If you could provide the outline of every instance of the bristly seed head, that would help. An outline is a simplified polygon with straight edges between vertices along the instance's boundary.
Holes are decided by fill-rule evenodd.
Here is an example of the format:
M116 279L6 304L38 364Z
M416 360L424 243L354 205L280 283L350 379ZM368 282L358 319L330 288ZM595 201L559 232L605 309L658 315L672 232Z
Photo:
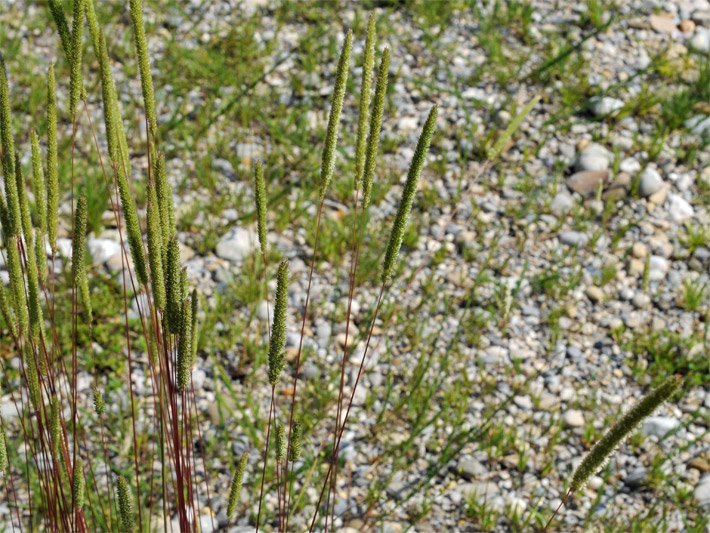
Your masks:
M255 192L256 214L257 221L258 235L262 256L266 257L267 249L266 210L267 212L263 165L261 161L257 161L254 170Z
M383 264L382 283L388 283L392 278L408 221L421 172L424 165L435 128L437 113L437 106L433 106L430 112L418 141L412 161L410 165L404 189L393 225Z
M274 309L273 324L271 335L268 357L268 361L269 367L268 371L269 381L273 387L277 384L285 363L285 356L284 352L286 336L286 320L289 274L288 265L288 261L284 260L279 266L277 274L277 285Z
M302 442L303 438L302 431L302 425L300 420L294 420L293 425L291 431L291 438L288 456L289 461L294 462L298 460L301 456L302 452Z
M682 383L682 377L678 375L673 375L656 388L650 391L604 434L601 440L596 443L574 472L570 486L570 493L576 492L603 466L617 447L644 419L652 414L658 407L678 390Z
M228 500L227 517L230 521L233 519L237 506L243 482L244 475L247 464L248 455L245 451L241 457L231 482L229 496Z
M336 147L337 147L340 117L346 89L349 67L349 63L352 44L352 31L347 32L337 68L335 85L332 97L324 149L323 152L319 188L320 201L323 202L334 172Z
M134 517L133 498L128 484L125 478L120 475L117 480L117 496L119 507L119 525L121 533L133 533L135 528Z

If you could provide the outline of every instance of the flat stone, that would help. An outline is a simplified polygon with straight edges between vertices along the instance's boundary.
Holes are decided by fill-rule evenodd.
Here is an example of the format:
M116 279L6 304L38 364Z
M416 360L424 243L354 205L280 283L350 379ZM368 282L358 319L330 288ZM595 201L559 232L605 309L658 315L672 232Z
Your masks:
M488 470L478 461L472 457L464 456L458 462L456 470L459 475L463 478L470 481L470 480L479 479L484 475L488 474Z
M121 248L119 243L110 239L100 238L93 238L88 240L87 244L94 263L98 265L106 263L109 259L115 255L120 255Z
M563 416L563 420L566 425L572 427L582 427L584 424L584 417L582 411L572 409L565 412Z
M258 248L258 238L255 232L244 228L233 228L218 241L216 248L216 252L217 256L234 264L240 263Z
M591 143L582 150L575 163L575 169L578 171L588 171L592 170L599 171L608 169L611 161L611 153L602 145L595 143Z
M601 184L605 183L609 178L609 170L590 170L577 172L566 179L566 185L573 191L584 196L593 195Z
M661 14L654 14L649 17L649 22L651 26L656 32L661 33L670 33L674 32L677 28L676 24L674 23L672 14L668 13Z
M582 246L586 245L589 239L585 234L580 232L574 231L565 231L559 234L559 238L560 242L569 246Z
M618 99L606 96L602 97L595 97L590 100L590 108L593 114L598 118L602 118L613 115L623 108L624 102Z
M680 425L680 421L675 418L666 416L651 416L644 421L642 428L643 433L648 436L655 436L661 438L669 432L675 429Z

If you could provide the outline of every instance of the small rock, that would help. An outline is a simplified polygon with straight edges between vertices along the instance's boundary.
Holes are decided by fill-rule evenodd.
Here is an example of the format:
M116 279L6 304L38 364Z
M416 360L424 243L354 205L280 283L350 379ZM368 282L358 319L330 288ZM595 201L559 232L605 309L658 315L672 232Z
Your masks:
M575 164L575 169L578 171L598 171L607 170L609 167L611 159L611 153L603 146L596 143L592 143L587 146L579 155Z
M649 260L649 279L655 281L659 281L665 278L666 275L670 268L669 262L663 257L656 255L652 255Z
M550 205L551 211L557 215L562 215L566 213L572 209L575 203L574 198L566 190L561 191L555 196Z
M106 263L113 255L120 255L121 249L120 244L112 240L103 238L93 238L88 240L88 247L94 263L98 265Z
M693 217L694 213L693 207L681 196L674 194L670 194L668 198L668 208L671 219L677 223L681 223Z
M698 28L688 43L691 48L699 52L706 54L710 52L710 28Z
M692 33L695 29L695 23L690 19L686 19L682 21L681 21L678 26L681 32L686 33Z
M642 431L646 436L655 436L661 438L669 432L677 428L681 423L676 418L665 416L651 416L644 421Z
M605 96L603 97L595 97L590 100L590 108L592 112L596 117L601 118L616 114L624 105L623 101L611 97Z
M605 199L621 199L625 198L628 192L631 181L631 176L627 173L621 171L614 179L609 187L604 192L602 196Z
M647 470L642 467L634 469L624 480L624 483L629 487L633 489L639 488L645 485L647 477Z
M641 164L635 158L629 157L621 161L619 168L620 171L630 174L633 174L641 170Z
M660 190L663 184L663 181L659 173L654 169L648 166L642 173L640 177L639 192L644 197L648 197Z
M498 485L492 482L484 481L482 482L466 483L461 485L459 489L464 495L474 497L479 501L483 501L490 502L499 492Z
M694 491L694 495L697 501L701 507L707 511L710 510L710 475L706 474L701 478L700 482L696 487Z
M565 412L563 416L563 419L566 425L572 427L582 427L584 424L584 420L583 413L578 410L571 409Z
M234 228L221 238L216 247L216 252L217 256L234 264L240 263L258 248L258 239L256 233L250 230L243 228Z
M484 465L472 457L465 456L459 460L456 469L457 473L463 478L470 481L471 480L478 479L487 474L488 472Z
M648 247L644 244L639 242L635 242L632 247L632 254L635 258L644 259L648 253Z
M585 171L577 172L568 178L566 181L567 186L573 191L584 196L589 195L593 195L601 184L605 183L609 178L609 172L606 170L591 170L589 171Z
M701 115L697 115L690 118L685 121L684 126L690 130L694 134L702 137L702 136L710 134L710 116Z
M632 299L633 305L639 309L647 307L651 301L650 297L645 293L641 292L637 292Z
M588 237L583 233L575 231L565 231L559 234L559 238L560 242L569 246L585 246L588 241Z
M586 289L585 293L590 300L594 303L600 303L604 298L604 293L602 289L596 286L590 286Z
M672 14L668 13L664 13L662 14L654 14L650 16L649 21L651 26L656 32L661 33L673 33L677 29L676 25L673 21Z

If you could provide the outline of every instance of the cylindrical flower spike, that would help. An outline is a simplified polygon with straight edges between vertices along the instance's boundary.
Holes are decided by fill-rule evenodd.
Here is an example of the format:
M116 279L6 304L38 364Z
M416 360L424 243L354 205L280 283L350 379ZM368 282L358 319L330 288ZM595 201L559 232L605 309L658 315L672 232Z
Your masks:
M47 170L46 181L47 199L46 212L47 220L46 224L47 228L47 232L52 253L56 256L57 250L58 212L59 200L58 169L57 120L57 111L54 67L51 63L48 70L47 89Z
M682 378L678 374L670 377L659 386L648 393L605 433L601 440L597 442L575 470L570 485L570 493L576 492L583 486L589 478L600 470L617 447L644 419L652 414L658 407L678 390L682 383Z
M359 188L363 178L367 135L367 130L370 114L371 91L374 65L374 60L376 41L376 21L374 12L372 12L369 18L363 58L361 92L359 106L358 127L356 141L355 167L356 171L356 188Z
M72 493L73 505L74 509L77 510L83 508L85 504L85 478L83 470L83 463L81 459L77 458L73 471Z
M278 424L276 428L276 432L275 441L276 445L275 447L276 459L278 463L282 463L286 460L287 448L286 436L285 432L285 428L283 424Z
M258 235L262 256L266 256L267 248L266 212L267 212L263 165L261 161L257 161L254 170L255 192L256 212Z
M145 111L151 137L150 142L154 145L156 134L157 136L157 125L153 84L150 68L145 30L142 9L142 0L130 0L130 14L133 28L135 49L138 60L142 92L144 101Z
M73 122L76 117L77 108L82 90L82 75L81 71L82 65L83 39L83 30L86 7L86 0L74 0L71 40L70 83L70 117Z
M286 320L289 276L288 263L285 259L279 266L277 274L277 285L274 309L273 322L268 357L268 361L269 367L268 371L269 381L273 387L277 384L285 362L285 356L284 351L286 336Z
M160 222L160 216L157 196L154 183L149 183L148 188L147 223L148 239L148 257L150 268L151 287L152 289L154 302L157 308L162 311L165 309L166 302L165 287L165 280L162 261L163 251L162 234Z
M167 310L166 315L169 331L174 334L179 333L180 327L180 319L182 302L180 281L181 277L179 262L179 248L177 240L174 236L168 244L167 256L166 279L165 285L166 293L166 304Z
M294 420L291 432L291 440L289 449L288 456L289 461L293 462L298 460L301 456L302 452L302 441L303 437L302 432L302 425L300 420Z
M135 529L135 524L133 498L128 484L125 478L119 475L117 482L117 496L119 508L119 528L122 533L133 533Z
M44 173L42 167L41 154L38 135L34 129L31 132L32 175L32 188L35 200L35 209L37 217L36 221L38 227L42 233L46 233L46 198L44 178Z
M79 198L76 205L75 214L72 267L74 285L79 292L80 299L84 308L85 316L88 324L90 325L92 321L92 306L85 263L86 245L87 209L87 203L86 196L82 194Z
M320 200L323 201L332 178L334 171L336 147L337 147L340 117L346 89L349 67L349 63L352 44L352 31L347 32L337 68L335 85L332 97L324 149L323 152L319 188L319 192Z
M231 483L228 501L227 516L228 520L232 520L234 516L238 502L241 490L248 457L247 452L244 452L241 457L234 474Z
M417 188L419 178L424 165L434 131L437 114L437 106L434 106L430 112L418 141L412 161L410 165L403 193L393 225L383 264L382 279L383 283L388 283L392 277L401 246Z
M381 59L375 91L375 96L367 140L366 151L363 175L363 209L367 209L371 199L371 194L380 139L380 134L383 117L384 106L387 90L390 55L389 49L385 48Z
M182 391L186 390L190 380L192 353L192 349L191 345L192 339L192 308L190 300L185 299L182 304L182 309L181 326L179 336L177 359L177 384L178 390Z

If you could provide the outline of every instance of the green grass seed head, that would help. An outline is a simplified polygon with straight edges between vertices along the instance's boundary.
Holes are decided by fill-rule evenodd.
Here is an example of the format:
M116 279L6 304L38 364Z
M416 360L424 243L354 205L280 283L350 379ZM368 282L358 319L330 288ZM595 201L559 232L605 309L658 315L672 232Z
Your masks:
M265 258L267 251L267 240L266 217L267 208L266 203L266 195L264 177L263 165L261 161L257 161L254 170L255 193L256 212L258 235L261 253Z
M57 250L58 211L59 205L59 192L58 177L59 173L58 160L57 126L56 84L53 64L50 63L47 80L47 174L46 179L47 201L46 209L47 223L47 232L52 252L56 256Z
M356 140L355 168L356 170L356 188L359 188L363 178L367 135L367 127L369 122L372 81L373 77L375 49L376 43L376 21L374 12L372 12L369 17L363 58L361 92L359 106L358 126Z
M382 279L383 283L388 283L392 278L408 221L421 172L424 165L435 128L437 113L437 106L434 106L430 112L418 141L412 161L410 165L403 193L393 225L383 264Z
M649 392L639 401L620 419L615 423L593 447L574 472L570 485L570 492L575 492L583 486L591 476L595 475L603 466L614 451L623 440L635 430L642 421L653 413L657 408L677 391L683 382L680 375L673 375L656 388Z
M138 60L142 92L144 101L145 111L151 137L151 144L153 143L157 134L157 125L153 84L150 68L143 16L141 0L130 0L130 13L134 37L134 43Z
M117 496L119 508L119 528L122 533L133 533L135 529L135 523L133 499L130 488L126 480L123 476L119 476L117 480Z
M375 92L375 96L366 146L366 151L363 175L363 207L365 210L369 206L376 165L384 107L387 89L390 55L389 48L384 48L379 68Z
M79 292L80 299L84 308L85 316L88 324L92 323L92 306L88 282L85 258L86 252L87 204L86 196L83 193L79 198L76 205L75 213L72 266L72 272L74 285Z
M41 393L38 369L36 363L32 346L27 342L24 349L24 363L26 376L27 386L31 403L35 410L39 409L41 398Z
M60 41L66 57L71 58L71 38L69 29L63 9L62 4L60 0L48 0L50 12L57 26L57 29L60 37Z
M285 363L285 356L284 352L286 336L286 322L289 276L288 263L285 259L279 266L277 274L277 285L274 309L273 322L268 357L268 361L269 367L268 372L269 382L273 387L277 384Z
M45 235L39 228L36 232L35 245L35 249L34 251L37 264L38 275L42 285L46 286L48 279L48 268L45 249Z
M352 32L348 31L346 35L337 68L335 85L332 97L324 149L323 152L319 188L320 202L324 199L334 172L336 148L338 140L339 124L347 83L350 56L352 45Z
M39 143L39 139L35 129L31 129L32 180L32 189L35 200L35 210L37 219L37 226L42 233L46 233L46 198L44 176L42 165L41 154Z
M191 296L191 317L192 321L191 328L191 355L190 366L193 367L196 361L197 351L198 329L197 315L198 313L198 294L196 289L193 289Z
M246 470L248 456L247 452L244 452L241 457L233 476L230 487L229 498L228 496L227 518L231 521L234 517L238 502L243 482L245 470Z
M10 102L9 97L9 88L6 68L4 57L0 53L0 146L2 150L2 167L5 186L6 214L4 222L8 226L3 228L5 237L13 237L19 235L21 222L19 202L15 174L15 151Z
M287 444L286 439L285 428L283 424L278 424L276 428L275 443L275 450L276 458L277 462L282 463L285 461L287 452Z
M175 334L179 333L180 329L180 319L182 302L180 282L181 276L179 261L179 245L176 237L174 237L168 242L166 277L165 285L166 291L166 315L169 332Z
M0 424L0 473L4 473L8 469L9 463L8 457L6 436L5 434L4 425Z
M164 311L166 303L165 286L165 280L162 261L163 253L162 233L161 228L158 201L154 183L149 183L148 188L147 221L148 245L148 257L150 269L151 286L155 305L159 310Z
M102 416L105 412L105 406L106 408L105 400L103 394L101 390L98 386L94 385L92 388L93 402L95 412L98 416Z
M73 469L72 496L73 506L75 510L83 508L85 504L85 478L83 470L83 461L78 457Z
M294 420L293 425L291 431L291 439L290 446L288 454L288 459L292 462L297 461L301 457L302 453L302 442L303 438L302 429L302 424L300 420Z
M181 326L179 335L177 359L177 382L178 390L182 391L186 390L189 384L190 378L192 359L192 349L191 345L192 339L192 308L190 299L184 299L182 305L182 309Z
M73 122L76 118L77 108L82 91L83 82L82 77L83 29L85 19L86 5L86 0L74 0L73 5L73 14L71 38L70 85L70 117Z
M40 284L36 257L34 253L34 231L31 221L31 216L19 157L16 153L15 160L15 172L20 211L22 231L24 235L26 248L26 280L30 330L35 340L39 340L39 334L43 324L43 316L41 304Z
M6 326L11 331L13 335L17 335L17 325L18 325L11 308L9 299L6 293L5 287L0 283L0 313L2 316Z
M50 435L50 442L55 455L57 454L61 447L61 431L60 408L58 399L56 397L52 399L50 407L49 423Z

